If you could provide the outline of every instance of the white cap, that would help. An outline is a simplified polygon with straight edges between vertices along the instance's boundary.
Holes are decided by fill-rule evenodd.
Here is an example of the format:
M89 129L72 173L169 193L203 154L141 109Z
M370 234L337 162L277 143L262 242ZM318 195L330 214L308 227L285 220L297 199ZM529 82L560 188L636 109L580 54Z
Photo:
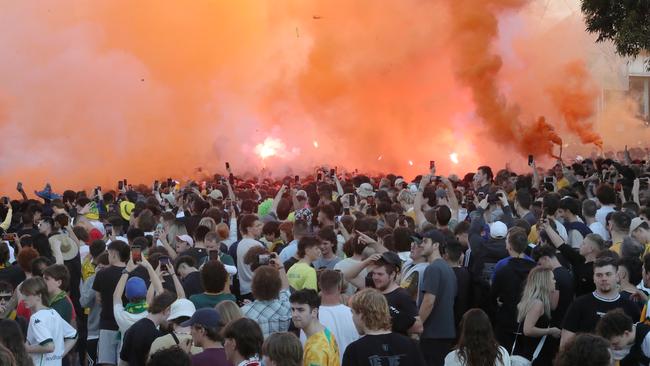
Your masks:
M495 221L489 225L490 231L490 236L493 238L498 239L505 238L507 234L508 229L507 227L503 222L499 221Z
M170 309L170 313L167 319L169 321L183 317L191 317L196 310L195 305L189 300L184 298L182 299L178 299L172 303Z
M180 241L188 243L191 247L194 247L194 240L189 235L183 234L185 235L181 235L177 236L177 240Z
M372 185L368 183L362 183L358 189L357 188L357 193L360 197L365 198L374 196L374 190Z

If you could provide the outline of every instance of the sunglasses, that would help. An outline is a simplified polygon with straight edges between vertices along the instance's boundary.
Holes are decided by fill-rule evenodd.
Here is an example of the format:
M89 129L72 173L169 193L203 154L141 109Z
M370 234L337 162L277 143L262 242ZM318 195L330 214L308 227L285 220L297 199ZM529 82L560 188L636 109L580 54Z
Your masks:
M11 300L12 296L13 295L0 295L0 300L7 302Z

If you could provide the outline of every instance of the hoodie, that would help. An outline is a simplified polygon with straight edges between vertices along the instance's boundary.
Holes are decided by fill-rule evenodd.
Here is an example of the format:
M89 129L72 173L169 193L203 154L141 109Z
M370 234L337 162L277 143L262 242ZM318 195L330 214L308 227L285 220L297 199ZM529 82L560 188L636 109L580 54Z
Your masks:
M526 258L510 258L506 265L499 268L495 273L490 292L490 302L492 309L494 309L496 327L507 332L515 332L517 329L517 305L520 300L526 279L530 270L536 266L536 263Z

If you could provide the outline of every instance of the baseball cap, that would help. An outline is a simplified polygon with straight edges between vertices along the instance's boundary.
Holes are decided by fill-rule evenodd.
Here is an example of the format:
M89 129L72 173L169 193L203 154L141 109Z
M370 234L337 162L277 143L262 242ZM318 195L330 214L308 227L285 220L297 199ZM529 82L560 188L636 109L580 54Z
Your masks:
M493 238L498 239L505 238L507 234L508 229L507 227L503 222L499 221L495 221L489 225L490 231L490 236Z
M374 196L374 191L373 186L369 183L362 183L357 190L357 194L363 198L370 197Z
M141 298L142 299L146 298L147 288L145 282L142 278L138 277L130 277L127 282L125 288L126 298L129 300L137 298Z
M215 200L222 199L223 199L223 195L221 191L218 189L213 189L208 196L210 198Z
M398 254L394 252L390 251L386 251L388 252L384 252L381 256L381 260L389 264L395 265L398 269L401 269L402 262Z
M199 325L208 328L219 328L221 325L221 319L220 315L216 309L210 308L203 308L195 311L192 315L190 319L180 324L182 327L186 327L195 325Z
M177 240L182 241L187 243L192 247L194 246L194 242L192 238L188 235L184 234L185 235L181 235L177 236Z
M437 230L433 229L435 230L430 230L422 234L421 235L422 238L427 238L431 239L433 243L438 243L442 245L446 244L446 240L444 235L441 231Z
M635 218L631 220L631 222L629 232L630 236L636 229L640 228L648 229L650 228L649 224L639 217L635 217Z
M184 299L178 299L171 304L170 310L170 314L167 319L169 321L183 317L191 317L196 311L195 305L191 301L187 299L183 298Z

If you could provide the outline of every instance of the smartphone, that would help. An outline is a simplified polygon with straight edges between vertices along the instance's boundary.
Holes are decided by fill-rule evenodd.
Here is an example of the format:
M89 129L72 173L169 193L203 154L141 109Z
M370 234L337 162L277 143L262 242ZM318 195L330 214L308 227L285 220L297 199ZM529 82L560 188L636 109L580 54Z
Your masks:
M171 258L168 256L162 256L159 258L159 262L161 266L161 268L165 269L164 268L163 266L172 264L171 263Z
M485 193L483 192L478 192L478 194L479 200L483 200L485 197Z
M430 164L429 167L430 169L434 169L435 167L435 162L434 160L430 160Z
M333 178L336 174L336 173L335 169L330 169L329 175Z
M230 172L228 180L231 186L235 185L234 184L234 175L231 173Z
M23 190L23 186L22 182L18 182L17 185L16 189L19 191L22 191Z
M532 166L534 162L534 158L533 155L528 155L528 165L531 166Z
M159 184L160 184L158 180L155 180L154 185L154 189L156 192L159 188Z
M123 182L124 186L128 186L127 179L125 179L127 178L123 179Z
M554 177L550 176L552 177L546 177L545 176L544 181L545 185L547 183L554 184Z
M141 248L137 246L135 246L131 248L131 254L133 262L136 263L140 262L142 258L141 255Z
M226 162L225 165L227 170L231 169L230 168L230 166L229 162Z
M268 265L270 260L270 255L266 254L262 254L258 255L258 261L260 265Z
M317 175L317 181L321 181L322 179L322 173L319 172Z
M354 194L350 194L349 199L349 204L351 207L355 206L356 202L355 201L355 196Z
M208 252L209 260L219 260L219 251L217 250L209 250Z
M123 190L124 186L124 182L123 181L119 181L118 184L118 188L119 190Z

